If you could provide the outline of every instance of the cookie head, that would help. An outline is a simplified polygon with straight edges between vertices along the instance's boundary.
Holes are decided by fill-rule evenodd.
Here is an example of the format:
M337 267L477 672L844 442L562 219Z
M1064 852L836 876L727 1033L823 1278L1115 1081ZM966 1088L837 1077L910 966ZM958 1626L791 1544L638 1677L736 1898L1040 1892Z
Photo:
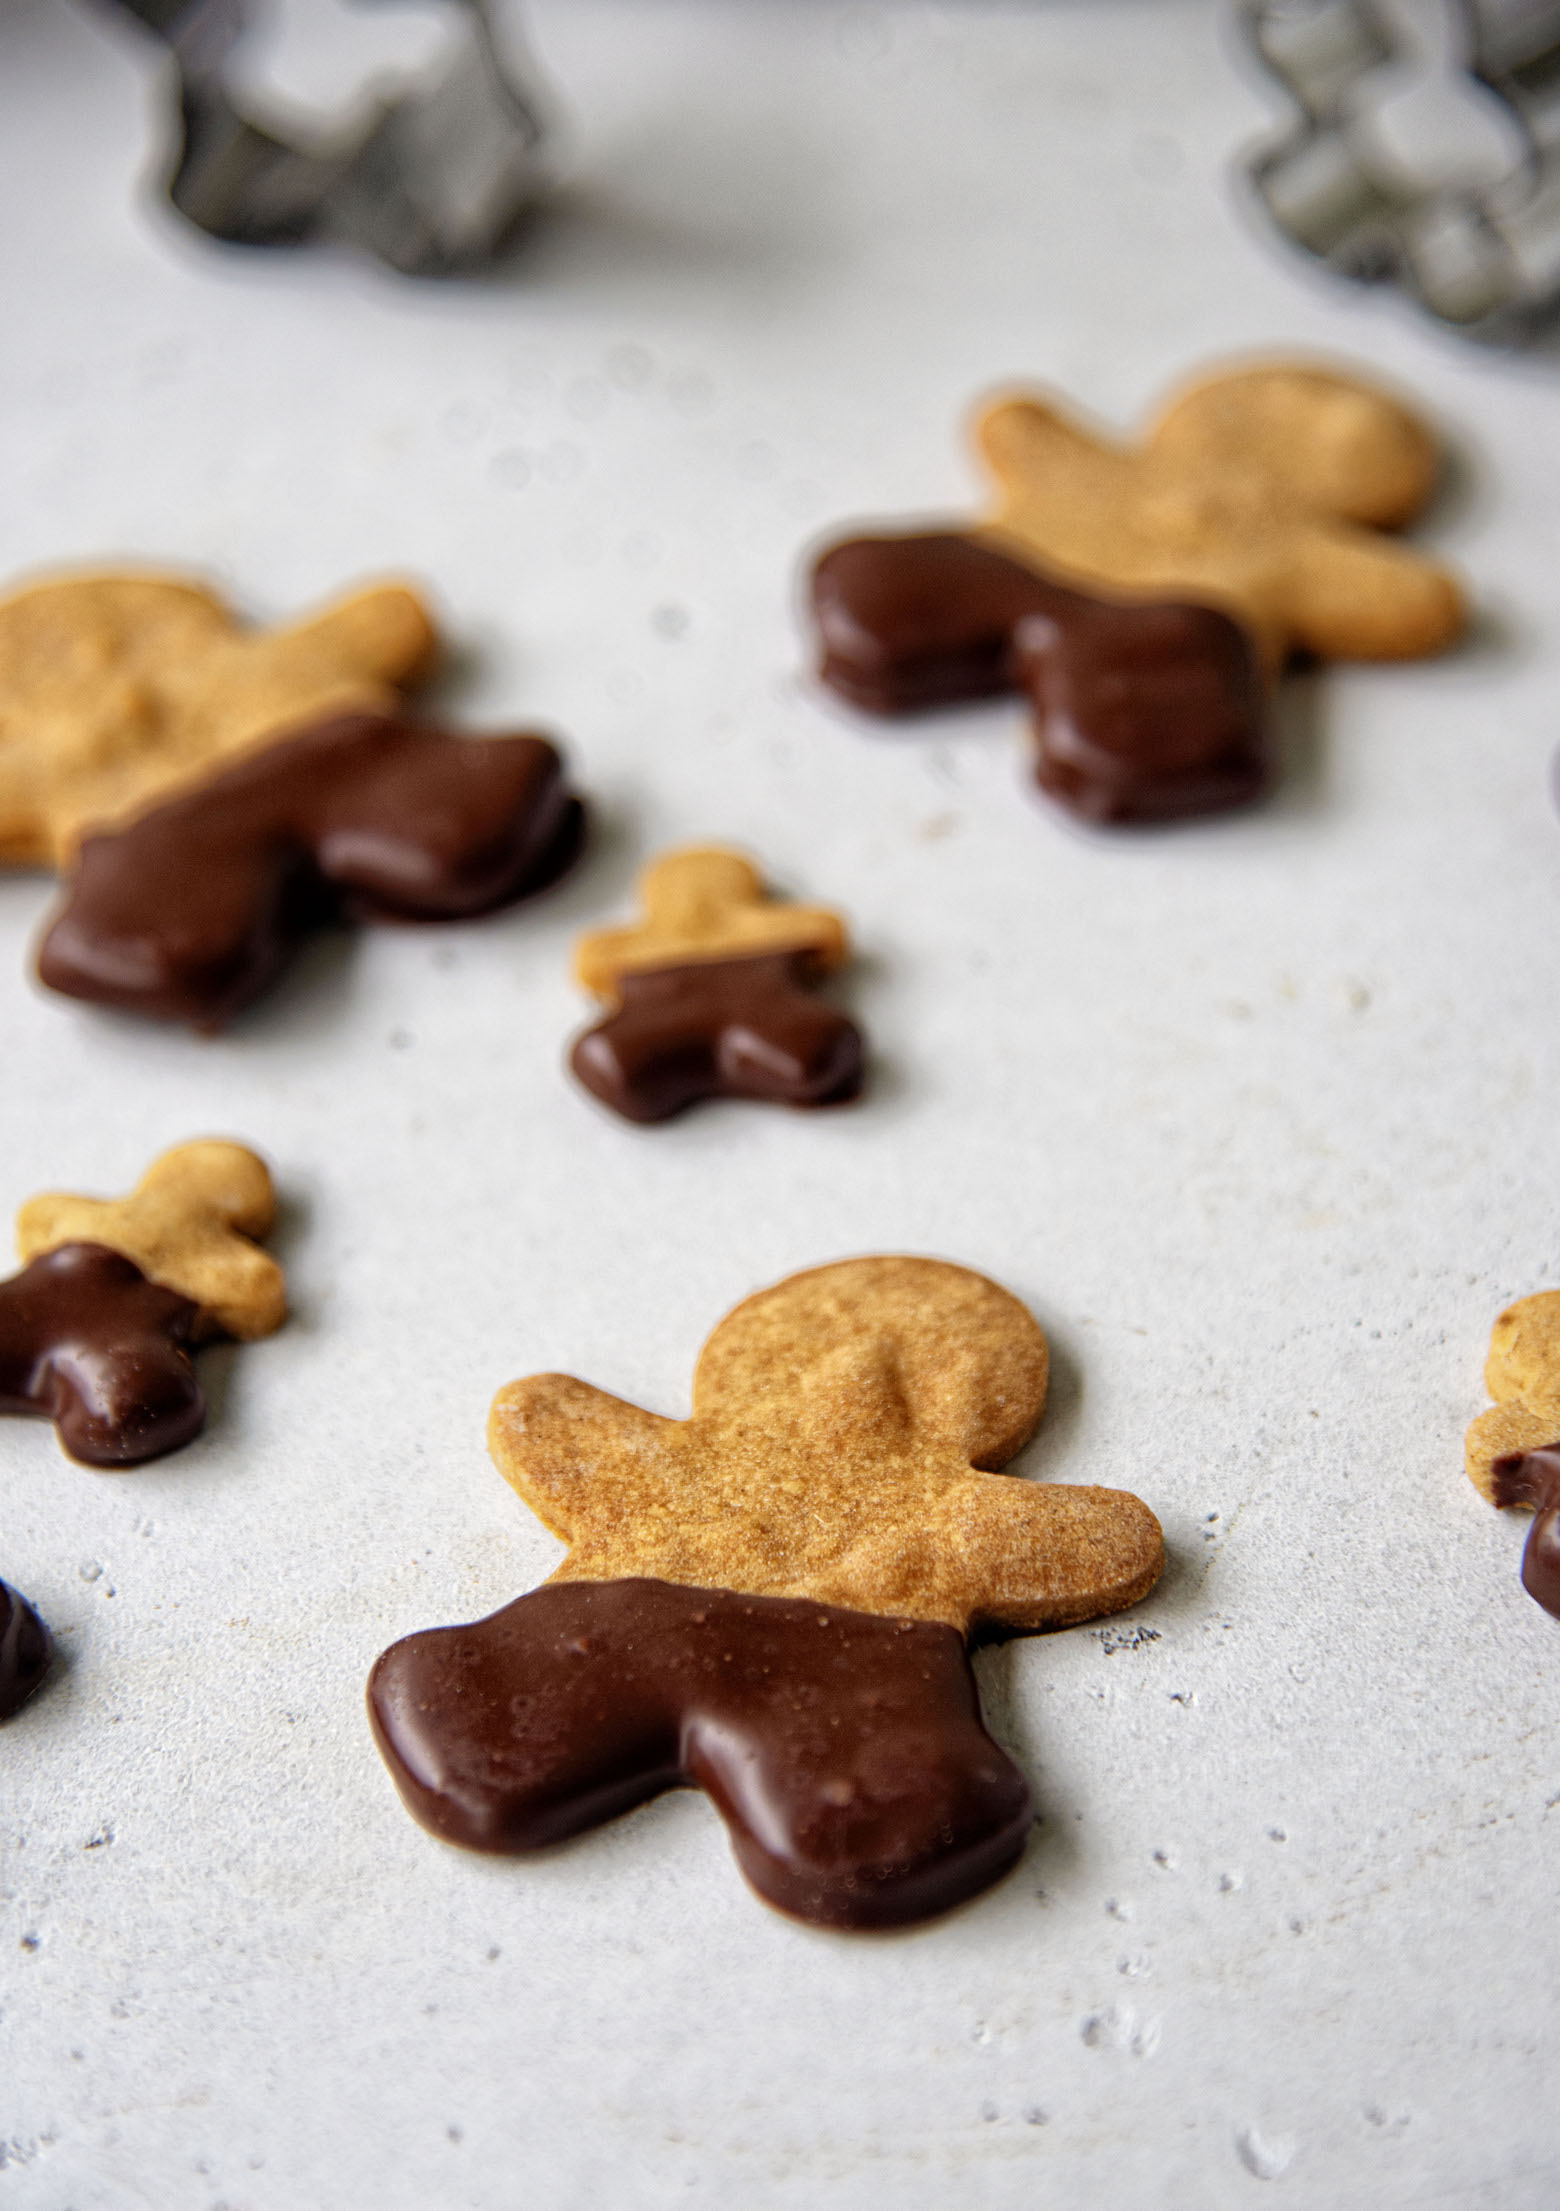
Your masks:
M775 1424L826 1455L837 1448L875 1453L928 1446L979 1470L1004 1467L1035 1431L1045 1404L1049 1357L1046 1337L1025 1307L1000 1286L970 1270L913 1258L868 1258L799 1274L742 1302L712 1333L698 1361L694 1383L694 1417L743 1430Z
M1401 529L1415 518L1429 501L1442 469L1437 440L1419 416L1385 391L1320 367L1277 364L1200 378L1168 403L1150 431L1150 445L1184 472L1217 481L1233 475L1277 489L1286 499L1325 515L1381 529Z

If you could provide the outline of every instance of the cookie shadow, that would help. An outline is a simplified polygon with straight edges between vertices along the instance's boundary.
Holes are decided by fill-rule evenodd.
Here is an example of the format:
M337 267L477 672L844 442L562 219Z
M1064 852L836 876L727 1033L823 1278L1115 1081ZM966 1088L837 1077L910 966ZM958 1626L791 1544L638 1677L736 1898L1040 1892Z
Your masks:
M235 1375L241 1371L242 1356L250 1347L234 1338L220 1338L202 1347L197 1354L197 1372L206 1410L206 1419L196 1447L206 1438L243 1419L242 1384L235 1386ZM265 1240L265 1247L288 1277L288 1302L283 1328L307 1333L315 1327L315 1317L307 1302L298 1302L292 1288L292 1262L308 1226L309 1209L304 1199L284 1189L278 1192L276 1218ZM178 1452L169 1456L176 1462Z
M569 288L593 281L609 287L764 280L795 278L794 237L766 215L762 194L741 207L729 195L689 193L671 170L677 153L670 140L660 142L646 134L634 147L619 149L616 178L602 174L560 183L491 271L459 281L473 292ZM796 195L779 185L769 208L793 204ZM699 213L675 201L701 199ZM740 175L741 163L726 172Z
M1080 1859L1079 1847L1065 1822L1049 1813L1046 1796L1046 1766L1043 1744L1025 1720L1016 1690L1017 1652L1020 1646L1043 1638L1011 1635L996 1639L975 1638L971 1648L971 1667L977 1684L983 1720L989 1733L1026 1776L1032 1790L1033 1820L1023 1856L1008 1879L1048 1888L1061 1885Z
M1330 800L1331 745L1327 722L1328 694L1327 671L1315 661L1299 661L1286 670L1276 689L1270 710L1275 762L1275 785L1266 809L1275 815L1310 816L1323 812Z
M571 923L600 922L609 910L628 905L643 852L636 811L629 799L614 793L604 798L587 792L584 837L579 855L565 872L549 884L507 908L495 918L523 926L529 915L543 909L551 916Z

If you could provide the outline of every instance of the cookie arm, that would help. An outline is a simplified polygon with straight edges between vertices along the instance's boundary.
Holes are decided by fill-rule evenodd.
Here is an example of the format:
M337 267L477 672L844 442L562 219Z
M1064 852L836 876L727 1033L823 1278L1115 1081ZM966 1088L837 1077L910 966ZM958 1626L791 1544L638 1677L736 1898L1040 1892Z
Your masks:
M1019 516L1031 509L1066 518L1076 502L1090 503L1102 495L1117 497L1132 461L1123 450L1103 441L1041 400L1012 395L989 404L973 423L973 438L978 452L996 485L1003 514ZM1056 558L1065 559L1065 547L1056 547Z
M1450 573L1408 549L1365 531L1336 526L1306 532L1295 546L1285 611L1292 642L1328 659L1392 660L1414 658L1438 652L1453 642L1465 627L1468 611L1461 587Z
M310 686L330 682L370 690L384 686L397 691L414 687L429 673L437 651L437 635L427 607L417 593L402 585L381 585L356 592L303 621L255 642L266 664Z
M658 1417L565 1374L543 1374L510 1383L495 1396L488 1424L488 1446L497 1468L549 1529L564 1541L582 1541L593 1554L612 1548L616 1539L632 1550L635 1520L657 1519L666 1451L683 1424Z
M1156 1583L1164 1564L1163 1532L1154 1513L1132 1493L1090 1486L1043 1484L997 1475L972 1477L945 1495L935 1517L935 1541L960 1566L969 1624L1031 1630L1058 1627L1117 1611L1138 1601Z

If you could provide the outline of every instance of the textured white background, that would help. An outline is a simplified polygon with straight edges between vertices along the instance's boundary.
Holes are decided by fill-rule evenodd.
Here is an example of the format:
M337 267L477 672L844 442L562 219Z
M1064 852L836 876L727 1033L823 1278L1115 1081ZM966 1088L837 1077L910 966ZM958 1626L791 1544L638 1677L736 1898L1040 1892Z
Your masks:
M1270 113L1198 0L869 7L810 0L537 0L536 41L574 116L575 182L506 280L423 290L323 256L229 257L178 227L150 190L155 50L58 0L0 5L0 573L124 555L215 572L255 615L284 616L363 573L405 567L434 589L463 655L454 711L560 730L598 812L589 860L557 895L478 927L324 942L228 1037L202 1042L45 1000L24 977L45 883L0 883L0 1211L45 1185L119 1189L167 1142L219 1130L263 1146L280 1176L296 1318L274 1341L205 1360L214 1418L197 1446L147 1471L103 1477L64 1461L46 1427L0 1429L0 1567L49 1618L64 1656L46 1690L0 1737L0 2206L5 2211L592 2211L598 2206L1062 2207L1548 2210L1560 2189L1553 2069L1560 1630L1518 1588L1519 1542L1459 1471L1494 1312L1560 1273L1555 1197L1560 833L1544 789L1560 643L1560 396L1551 367L1488 357L1278 256L1240 213L1228 165ZM507 1602L557 1555L483 1454L485 1406L505 1378L554 1365L676 1414L702 1337L737 1297L802 1265L880 1248L931 1251L985 1268L1030 1302L1054 1337L1058 1384L1027 1473L1133 1486L1162 1514L1173 1563L1138 1615L980 1657L992 1722L1033 1774L1045 1821L1016 1874L952 1920L900 1938L844 1939L793 1927L748 1896L705 1802L678 1796L537 1863L485 1862L439 1847L400 1811L363 1724L363 1676L394 1636ZM1481 633L1445 665L1328 673L1291 693L1283 792L1253 817L1132 840L1081 836L1031 797L1017 705L883 735L810 688L791 600L800 549L841 519L961 508L975 491L959 420L994 380L1053 379L1123 422L1201 357L1251 345L1333 349L1403 378L1449 426L1457 464L1430 534L1476 581ZM625 905L637 862L670 839L744 841L787 889L849 910L862 955L844 988L879 1054L869 1100L834 1116L710 1108L657 1133L613 1122L564 1079L573 934Z

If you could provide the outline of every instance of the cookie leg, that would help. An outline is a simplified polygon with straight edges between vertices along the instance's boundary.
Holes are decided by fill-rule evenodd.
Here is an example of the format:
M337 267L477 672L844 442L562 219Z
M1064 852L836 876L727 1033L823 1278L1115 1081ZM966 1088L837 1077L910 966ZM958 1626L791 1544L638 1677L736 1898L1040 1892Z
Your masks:
M793 979L778 976L756 991L738 1016L728 1019L720 1031L715 1064L723 1094L763 1101L811 1105L848 1101L859 1093L864 1072L861 1034L845 1014Z
M678 1721L664 1694L657 1667L636 1664L633 1627L609 1593L634 1585L546 1584L478 1623L414 1633L382 1654L369 1676L368 1701L371 1728L405 1805L416 1821L446 1841L483 1852L519 1854L555 1843L603 1822L681 1782Z
M128 1258L103 1246L82 1242L57 1246L0 1286L0 1411L41 1415L54 1421L61 1445L74 1458L96 1467L139 1464L181 1447L201 1431L206 1411L189 1346L198 1311L192 1302L148 1280Z
M1032 1818L1031 1794L1024 1776L985 1730L963 1640L953 1629L797 1603L774 1652L780 1663L751 1678L740 1714L717 1707L689 1716L683 1753L687 1770L722 1810L743 1874L766 1900L801 1919L829 1927L886 1928L936 1916L998 1880L1021 1854Z
M990 545L953 532L908 535L877 535L843 541L827 549L815 564L809 583L819 651L819 676L824 685L858 709L892 717L1005 694L1015 687L1009 646L1014 627L1025 614L1061 613L1075 596Z
M804 986L805 957L784 953L650 970L621 977L619 1010L576 1041L571 1067L587 1089L624 1116L644 1124L667 1119L700 1099L719 1096L806 1106L843 1101L858 1094L862 1078L863 1046L854 1023Z
M1274 778L1264 688L1254 646L1243 628L1213 607L1168 603L1100 603L1074 606L1061 619L1048 614L1023 618L1015 628L1015 666L1035 710L1036 779L1047 795L1084 820L1113 824L1147 823L1210 814L1252 803L1263 795Z

